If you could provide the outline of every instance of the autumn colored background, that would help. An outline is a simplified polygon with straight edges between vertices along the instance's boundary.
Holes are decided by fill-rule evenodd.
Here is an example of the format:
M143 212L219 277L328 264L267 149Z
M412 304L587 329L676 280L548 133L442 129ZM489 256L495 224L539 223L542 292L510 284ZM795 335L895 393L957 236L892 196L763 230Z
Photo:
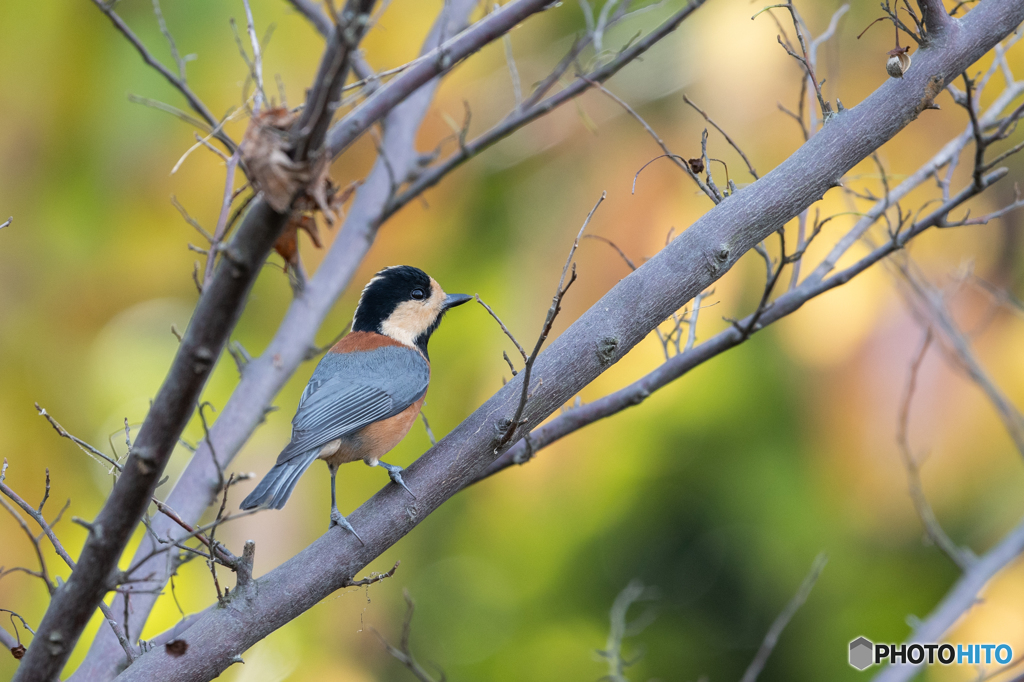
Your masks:
M849 640L900 641L958 576L953 564L923 539L895 442L898 406L921 333L885 269L875 268L659 392L638 407L592 426L449 501L367 570L383 571L402 560L392 580L338 593L251 649L223 678L233 681L413 679L385 652L373 630L397 642L404 612L403 587L416 599L412 649L456 680L597 680L607 669L595 652L605 646L611 602L632 578L656 589L654 622L625 644L633 680L737 680L820 551L830 560L810 598L786 630L761 680L868 679L845 663ZM15 218L0 234L0 454L10 462L6 482L34 504L41 498L46 467L52 475L51 513L72 500L57 533L75 557L86 533L68 517L93 518L113 483L106 467L58 436L32 406L37 401L75 435L123 456L125 418L137 429L177 347L170 325L184 330L198 295L190 275L201 239L170 204L172 194L208 229L215 223L223 188L223 161L201 148L170 172L195 138L182 120L129 101L128 93L183 105L90 2L0 2L0 219ZM427 270L450 292L480 293L524 343L536 338L573 236L602 190L609 194L589 228L641 262L711 206L683 174L664 159L633 175L661 151L639 125L604 95L591 92L475 158L386 224L352 285L321 330L322 343L334 338L349 320L362 283L383 266L407 262ZM800 72L776 42L777 25L746 0L714 0L607 86L637 109L679 155L697 156L704 121L681 100L684 91L730 132L764 174L803 142L797 125L775 106L796 107ZM1024 509L1022 460L979 390L934 351L925 359L911 419L911 443L924 455L924 489L950 535L981 553L1018 522ZM439 438L501 386L509 342L476 304L452 311L430 345L434 372L425 412ZM246 72L228 21L244 18L241 1L164 0L163 13L188 63L189 82L217 115L242 104ZM985 226L927 233L911 251L935 282L946 285L966 269L1024 296L1024 236L1018 214ZM217 533L237 553L246 539L255 539L257 576L284 562L327 529L329 496L327 468L314 466L286 508L235 521ZM427 152L462 123L467 101L475 135L499 120L515 103L500 40L458 68L442 85L419 144ZM825 95L852 108L883 81L893 31L881 25L854 39L879 12L874 2L856 2L820 56ZM1017 406L1024 405L1024 321L966 284L951 303L983 362ZM290 103L301 101L323 47L319 35L282 0L253 0L258 30L275 26L263 59L271 95L277 73ZM1018 561L997 578L947 640L1008 643L1024 654L1024 566ZM577 2L564 2L511 32L511 44L525 90L546 75L585 24ZM411 60L442 3L437 0L393 0L365 42L367 60L379 71ZM967 123L947 94L879 153L894 179L914 171ZM715 287L700 318L698 342L754 308L763 287L764 265L751 253ZM233 338L257 355L275 331L292 294L275 255L265 267ZM265 473L288 438L291 415L314 363L309 362L280 393L273 411L232 465L233 471ZM629 271L606 244L585 239L578 254L579 280L567 298L556 334ZM582 393L583 402L603 395L653 369L664 357L653 336ZM40 581L15 572L0 579L0 605L38 623L48 599ZM383 470L351 465L339 473L340 508L346 514L387 482ZM216 600L208 568L197 560L180 569L175 593L186 614ZM122 0L117 10L157 56L172 63L148 1ZM8 514L0 514L0 565L36 567L30 544ZM611 30L605 46L615 50L677 8L674 0ZM368 135L332 167L340 184L362 177L375 157ZM204 395L220 408L238 380L234 362L224 356ZM1010 178L972 205L977 214L1013 199L1012 178L1024 179L1024 165L1013 160ZM419 424L388 460L405 466L430 446ZM841 3L830 0L798 3L816 35ZM151 617L144 638L165 630L181 617L169 593ZM712 132L709 154L726 160L737 184L750 182L740 159ZM808 257L813 263L855 217L832 220ZM927 680L972 680L978 672L966 666L929 671ZM851 211L850 199L833 190L820 205L823 212ZM164 495L190 456L183 446L171 461ZM878 192L876 168L865 162L852 173ZM101 622L97 614L71 661L74 668ZM303 257L312 271L322 257L303 236ZM1024 76L1024 47L1010 50L1011 64ZM66 578L67 568L48 550L50 570ZM2 654L0 679L12 674L17 662ZM192 443L203 435L196 419L184 436ZM253 484L231 489L234 508ZM227 128L239 140L246 121L241 117Z

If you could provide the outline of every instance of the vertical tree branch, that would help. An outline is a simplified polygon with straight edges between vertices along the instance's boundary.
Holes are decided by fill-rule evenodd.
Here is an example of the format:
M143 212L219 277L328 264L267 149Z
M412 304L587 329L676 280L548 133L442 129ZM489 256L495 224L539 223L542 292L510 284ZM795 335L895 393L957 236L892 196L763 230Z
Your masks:
M921 50L914 67L901 82L888 81L859 105L841 114L775 170L711 210L636 271L625 277L539 355L533 372L539 378L525 426L534 427L620 358L675 310L724 274L738 258L816 200L854 166L919 115L952 76L973 63L1024 20L1024 6L1015 0L987 0L965 18L961 30L941 49ZM415 514L410 513L408 497L388 485L348 517L366 542L364 546L342 530L332 530L295 557L258 580L259 597L244 604L232 602L232 609L211 609L187 631L190 655L174 660L146 654L122 675L122 682L151 679L156 672L183 682L205 679L225 668L233 657L346 583L360 568L414 528L426 516L469 483L493 460L499 423L515 414L521 390L522 375L513 379L430 451L407 468L404 477L424 493L417 497Z
M149 411L118 480L91 529L76 568L65 585L55 595L16 674L16 682L48 682L59 675L88 620L111 585L109 581L134 528L145 511L168 460L197 403L198 397L240 314L248 293L287 218L260 199L252 208L226 248L209 286L203 293L168 374ZM373 0L349 0L346 10L351 24L337 33L327 48L303 114L292 133L297 136L292 158L298 162L308 162L310 154L320 149L347 71L347 57L361 37Z
M315 345L314 335L372 243L380 215L392 195L389 165L401 177L419 168L419 153L413 144L439 81L435 80L407 96L385 119L382 149L389 162L379 160L357 192L343 226L323 262L288 311L269 347L259 356L250 360L235 392L210 429L209 440L204 439L166 500L183 519L195 524L216 496L218 475L210 445L214 445L221 468L226 467L264 416L266 406ZM122 658L116 642L100 633L74 678L88 681L112 678ZM440 16L424 43L423 54L433 51L441 35L457 34L465 26L477 0L452 0L445 18ZM133 597L133 630L140 632L158 595L142 593ZM150 586L163 585L170 575L167 563L152 557L141 570L152 575ZM182 537L182 531L166 519L156 518L153 522L154 531L162 537ZM150 541L144 540L131 564L135 565L150 552Z

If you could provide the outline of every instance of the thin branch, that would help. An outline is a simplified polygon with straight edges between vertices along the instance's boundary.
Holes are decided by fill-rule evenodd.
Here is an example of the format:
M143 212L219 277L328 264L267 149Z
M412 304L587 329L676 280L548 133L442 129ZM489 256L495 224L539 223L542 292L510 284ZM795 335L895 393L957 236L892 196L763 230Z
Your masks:
M644 586L640 580L634 579L617 595L609 612L610 627L605 649L596 653L607 660L608 674L601 679L611 682L629 682L625 676L625 669L634 663L638 659L626 660L622 653L623 640L628 636L637 634L653 621L655 613L654 609L649 609L631 623L627 621L628 611L635 602L653 599L653 592Z
M113 470L121 471L121 465L90 444L74 436L68 432L43 408L37 403L34 404L38 414L46 419L57 433L62 437L72 441L84 452L91 457L96 458L105 462L111 466Z
M961 571L967 570L976 558L970 550L959 546L949 537L938 521L924 493L920 475L920 465L912 450L909 439L909 415L920 369L933 338L932 331L929 327L912 362L909 376L899 414L897 440L905 468L907 472L910 495L916 511L931 541L957 565Z
M192 109L212 128L216 128L217 120L206 106L188 86L183 77L176 76L152 55L140 40L114 11L112 5L105 4L102 0L91 0L102 11L133 46L142 58L145 63L154 69L185 97ZM237 145L224 132L220 131L215 136L233 153Z
M510 33L505 33L502 39L506 58L513 90L513 98L515 105L515 110L520 110L523 104L522 85L517 66L514 58L511 40ZM499 5L495 5L496 10Z
M221 210L215 230L210 240L210 248L204 274L203 287L208 286L213 276L216 254L226 234L231 207L234 194L234 184L235 172L240 159L240 154L237 149L226 162L226 178Z
M247 30L250 40L251 48L253 52L252 68L256 86L256 95L253 107L254 113L258 113L262 105L266 100L263 78L262 59L260 43L255 30L253 14L248 0L243 0L247 23Z
M755 682L764 668L782 633L794 615L806 601L826 564L828 560L826 555L822 553L817 556L808 574L804 579L797 592L783 610L772 623L754 659L748 667L740 682Z
M181 56L179 52L175 41L166 24L160 5L159 0L153 0L153 10L158 22L161 31L169 45L172 57L178 68L178 79L183 83L187 82L186 73L186 59Z
M584 235L583 239L594 239L607 244L616 251L632 272L635 271L637 266L635 264L616 243L609 239L598 235Z
M998 387L976 358L965 335L953 319L939 292L926 282L920 274L913 272L907 265L897 268L902 277L902 281L906 282L924 314L930 327L940 333L945 342L944 347L955 364L962 367L983 392L997 412L1020 455L1024 458L1024 416Z
M493 317L507 337L511 340L522 357L524 363L528 360L528 356L525 350L506 326L493 310L477 294L474 297L480 305L486 309L489 314Z
M310 0L287 0L299 13L306 17L322 37L328 37L334 28L334 23L322 9L315 3Z
M520 400L513 417L508 424L494 449L496 454L509 443L521 424L521 419L530 396L530 386L531 374L536 360L551 330L555 319L560 311L563 298L576 279L576 267L573 259L583 233L590 222L594 214L606 197L606 191L601 196L589 212L574 241L563 268L557 288L540 333L533 349L529 356L525 358L525 364L522 374L522 386Z
M809 56L803 28L803 22L791 0L790 1L783 4L769 6L754 15L751 19L755 19L758 15L773 8L785 8L790 12L801 50L801 54L797 54L779 35L778 41L788 54L796 60L803 68L815 91L821 112L823 124L828 122L833 114L830 103L824 100L819 83L815 74L815 67ZM814 134L814 126L810 127L810 133Z
M621 107L631 116L639 122L663 151L665 156L669 158L695 182L701 190L716 204L721 201L720 193L702 180L685 160L681 157L672 153L661 138L647 122L624 101L605 88L596 81L584 78L591 86L597 88Z
M756 181L759 177L755 169L747 156L729 135L698 106L684 94L683 97L684 101L696 111L723 136L726 141L741 157L747 166L749 172Z
M405 666L420 682L444 682L446 678L442 670L439 681L429 674L416 659L410 650L411 627L412 619L415 609L415 603L408 591L403 588L403 593L407 606L406 614L403 625L399 647L395 647L375 629L371 629L381 642L389 654Z
M992 578L1017 559L1024 553L1024 520L1014 527L994 546L977 560L955 583L927 617L919 622L905 643L926 643L942 641L945 634L955 623L982 601L979 595ZM912 664L888 666L875 676L871 682L908 682L915 677L920 670L920 666Z
M685 7L664 21L658 28L617 55L615 59L578 78L569 85L557 93L532 104L534 96L525 100L522 111L511 114L495 127L461 146L459 150L440 163L423 172L404 190L391 200L386 211L380 217L381 223L425 191L435 185L457 167L524 126L583 93L595 83L602 83L627 65L640 59L647 50L670 34L685 20L704 4L707 0L690 0ZM710 190L705 191L711 197Z
M373 573L368 577L357 580L348 580L345 587L354 587L367 586L384 580L392 577L395 573L401 562L397 560L393 567L389 571L382 573Z
M56 536L52 528L52 524L48 523L42 513L44 499L38 508L33 508L3 482L8 463L5 457L0 477L0 493L8 497L35 521L49 540L54 550L73 572L77 566ZM45 562L41 550L39 539L32 533L23 519L1 496L0 502L16 520L28 536L34 547L41 566L40 576L52 596L55 589L49 579ZM109 608L101 602L100 609L122 648L129 662L133 661L137 658L137 654ZM47 498L49 491L49 474L47 473ZM54 524L58 521L64 510L56 517Z
M73 646L106 593L108 579L148 505L170 457L238 317L250 288L288 218L261 199L251 208L223 252L222 263L202 295L163 385L156 395L123 470L95 521L67 587L54 595L15 678L19 682L54 679L65 666ZM296 138L291 160L304 164L311 160L310 155L321 153L333 110L348 72L348 56L355 50L365 28L364 18L373 6L372 0L350 0L345 11L354 24L330 40L302 113L292 132ZM120 27L124 25L108 6L93 0Z

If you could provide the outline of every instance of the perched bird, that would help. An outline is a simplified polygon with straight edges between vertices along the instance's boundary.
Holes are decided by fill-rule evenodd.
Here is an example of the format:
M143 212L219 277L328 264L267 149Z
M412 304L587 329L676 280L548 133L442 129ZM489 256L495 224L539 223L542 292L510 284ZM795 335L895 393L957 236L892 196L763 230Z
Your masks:
M364 288L356 308L350 332L322 357L302 394L292 425L292 440L280 454L275 465L241 504L242 509L283 507L303 472L317 459L325 459L331 474L331 526L341 525L362 540L336 507L336 475L339 465L357 460L386 469L390 479L412 494L401 475L402 468L379 460L405 437L419 414L431 378L427 344L446 311L473 298L463 294L446 295L437 282L419 269L409 266L392 266L377 273Z

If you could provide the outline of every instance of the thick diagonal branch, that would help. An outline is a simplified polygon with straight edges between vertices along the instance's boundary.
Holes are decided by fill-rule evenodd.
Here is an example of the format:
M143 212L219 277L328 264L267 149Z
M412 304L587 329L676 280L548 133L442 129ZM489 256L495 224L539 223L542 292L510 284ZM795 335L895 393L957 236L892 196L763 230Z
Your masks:
M95 519L76 568L65 585L54 595L34 638L15 675L16 682L48 682L59 675L91 615L112 584L117 563L133 531L147 507L170 456L194 410L200 394L242 310L247 295L287 218L259 199L224 250L211 283L203 293L168 374L152 404L118 480L99 515ZM338 98L347 70L347 59L361 35L374 0L350 0L345 11L350 25L340 28L325 50L317 80L310 91L306 111L316 110L316 115L303 116L295 131L294 160L305 163L321 147L332 110L330 97Z
M968 15L958 32L951 32L918 53L914 68L899 82L890 80L854 109L836 115L831 123L776 169L715 207L653 258L622 280L539 356L534 370L538 386L523 415L526 429L534 427L614 363L687 300L721 277L742 255L817 200L849 170L917 117L953 76L980 58L1024 19L1024 7L1016 0L988 0ZM182 635L190 643L188 654L174 660L150 651L120 676L125 680L175 679L183 682L208 679L228 666L232 658L344 585L355 573L415 527L426 516L473 480L494 458L493 448L502 421L511 419L519 403L521 375L511 381L444 439L406 470L405 476L420 492L412 507L408 496L389 485L348 517L365 541L365 546L340 529L332 530L294 558L258 580L257 598L210 610Z
M241 382L167 498L167 503L184 519L195 524L217 494L218 475L209 443L214 445L221 467L226 466L264 415L265 407L298 365L306 359L314 335L373 240L379 214L391 196L392 172L404 175L417 168L419 155L413 143L438 85L437 79L409 96L386 116L382 144L382 156L358 191L344 225L325 260L292 305L275 339L260 357L254 358L246 365ZM100 632L73 679L98 680L113 678L124 659L113 638ZM442 36L456 34L465 26L477 0L452 0L425 40L423 54L430 54ZM131 632L140 632L158 596L148 592L132 596ZM149 577L148 587L159 587L167 581L171 567L160 557L154 557L138 570ZM152 528L161 537L181 538L182 530L168 520L156 516ZM136 564L153 549L148 536L142 543L132 563ZM122 599L115 598L115 611Z

